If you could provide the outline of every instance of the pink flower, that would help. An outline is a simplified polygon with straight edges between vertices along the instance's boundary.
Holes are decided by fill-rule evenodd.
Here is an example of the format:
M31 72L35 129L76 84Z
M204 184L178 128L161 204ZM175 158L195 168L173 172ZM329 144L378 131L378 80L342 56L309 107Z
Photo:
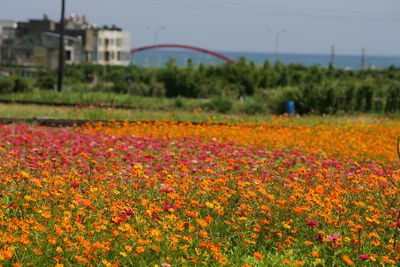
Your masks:
M171 267L171 265L167 263L162 263L161 266L164 267Z
M337 241L340 237L341 236L337 234L333 234L327 237L329 238L329 239L334 242Z
M164 185L160 188L159 192L169 193L173 192L171 193L175 192L174 188L169 186Z
M318 226L320 224L316 221L308 221L307 220L306 225L312 227L314 226Z
M363 255L359 255L358 258L362 260L366 260L370 259L370 256L369 255L361 254Z

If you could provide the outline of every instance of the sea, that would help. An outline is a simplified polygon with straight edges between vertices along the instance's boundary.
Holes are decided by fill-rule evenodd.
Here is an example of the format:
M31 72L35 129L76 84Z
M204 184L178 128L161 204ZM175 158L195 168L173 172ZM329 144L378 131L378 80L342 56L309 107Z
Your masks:
M190 50L176 49L167 49L154 49L137 52L131 55L131 63L141 67L163 67L171 58L175 58L175 64L180 67L187 66L188 59L192 59L193 64L197 66L201 63L208 65L213 65L224 64L225 61L209 54ZM214 51L236 61L242 57L246 58L248 62L252 61L257 65L263 65L266 59L272 64L279 61L285 64L297 63L307 66L317 65L323 67L328 67L332 60L332 56L328 54L312 54L272 53L240 52ZM400 56L378 56L365 54L363 60L361 55L335 55L333 58L333 64L335 68L351 69L358 70L362 68L362 60L364 68L386 68L392 66L400 68Z

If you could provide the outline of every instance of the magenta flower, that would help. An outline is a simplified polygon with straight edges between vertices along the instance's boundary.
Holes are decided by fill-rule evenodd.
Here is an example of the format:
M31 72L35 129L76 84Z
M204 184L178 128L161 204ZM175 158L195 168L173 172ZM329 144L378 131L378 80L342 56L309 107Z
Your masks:
M361 254L363 255L359 255L358 258L362 260L366 260L370 259L370 256L369 255Z
M134 211L131 209L125 209L125 214L130 216L134 215Z
M307 220L306 225L312 227L317 226L320 224L316 221L308 221Z
M170 205L165 205L164 210L164 211L168 212L172 212L170 211L172 210L176 212L176 208L174 206Z

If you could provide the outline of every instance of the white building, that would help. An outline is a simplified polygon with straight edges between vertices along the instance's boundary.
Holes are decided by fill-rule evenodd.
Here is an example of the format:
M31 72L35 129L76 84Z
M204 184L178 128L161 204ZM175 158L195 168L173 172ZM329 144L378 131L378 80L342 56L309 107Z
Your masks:
M97 30L97 43L94 50L96 58L93 58L93 62L104 65L129 65L130 61L129 54L130 56L130 34L127 32L122 32L120 29L113 27L109 29L106 27Z

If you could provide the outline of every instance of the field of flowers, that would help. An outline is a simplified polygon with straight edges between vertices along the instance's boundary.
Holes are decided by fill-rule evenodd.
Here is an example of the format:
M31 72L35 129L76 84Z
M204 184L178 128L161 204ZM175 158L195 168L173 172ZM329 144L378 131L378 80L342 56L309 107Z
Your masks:
M0 266L87 266L200 266L204 265L251 266L375 266L381 264L388 266L400 264L400 218L399 195L400 178L396 147L396 141L400 131L400 122L396 120L352 121L332 122L282 118L277 118L265 123L205 124L178 123L166 121L153 122L100 124L76 128L53 128L22 124L0 125Z

